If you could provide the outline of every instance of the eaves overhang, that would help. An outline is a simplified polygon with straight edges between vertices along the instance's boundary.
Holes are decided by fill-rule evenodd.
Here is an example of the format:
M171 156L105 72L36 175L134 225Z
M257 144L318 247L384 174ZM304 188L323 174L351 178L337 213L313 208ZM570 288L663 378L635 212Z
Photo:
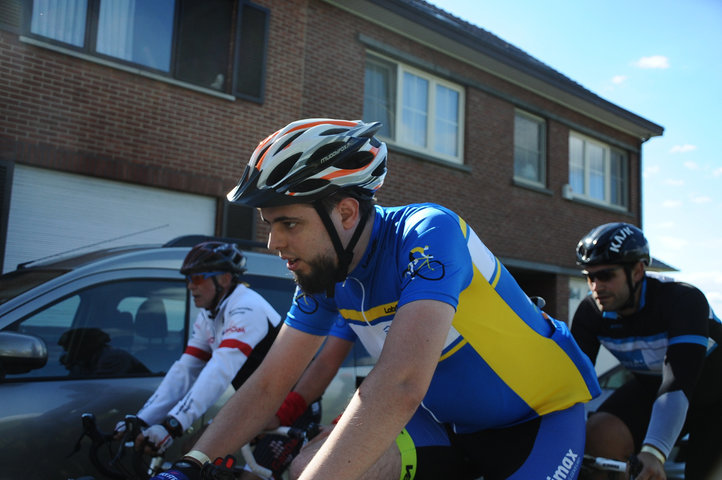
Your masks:
M481 28L471 24L425 2L417 0L323 0L348 12L473 66L597 121L644 141L663 134L664 128L634 113L624 109L602 98L528 54Z

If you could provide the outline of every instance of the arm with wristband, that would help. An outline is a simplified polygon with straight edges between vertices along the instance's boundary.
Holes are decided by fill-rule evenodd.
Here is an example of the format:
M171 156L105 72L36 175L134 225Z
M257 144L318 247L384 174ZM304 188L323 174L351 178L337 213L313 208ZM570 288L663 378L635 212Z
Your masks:
M322 348L306 370L293 390L289 393L276 414L276 418L282 426L290 426L301 416L310 404L321 396L337 372L353 345L353 340L349 340L346 336L337 336L333 329ZM269 424L270 429L278 425Z

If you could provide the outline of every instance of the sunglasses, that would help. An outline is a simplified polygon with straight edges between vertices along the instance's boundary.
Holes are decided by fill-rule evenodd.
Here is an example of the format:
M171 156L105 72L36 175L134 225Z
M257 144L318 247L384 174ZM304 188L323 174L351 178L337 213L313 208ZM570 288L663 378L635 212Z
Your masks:
M606 282L610 281L614 277L616 273L621 268L609 268L593 272L589 272L585 271L581 273L591 282L595 282L597 281L602 282Z
M225 273L221 271L215 271L216 272L193 273L195 274L186 275L186 282L195 285L199 285L205 280L212 277Z

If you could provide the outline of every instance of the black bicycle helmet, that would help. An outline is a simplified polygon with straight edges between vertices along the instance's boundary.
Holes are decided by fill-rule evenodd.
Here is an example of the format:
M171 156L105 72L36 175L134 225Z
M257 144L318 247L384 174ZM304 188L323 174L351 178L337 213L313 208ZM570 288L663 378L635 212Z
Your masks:
M649 267L651 260L650 251L648 242L641 230L633 225L619 222L604 224L594 228L578 242L576 251L577 265L586 266L604 264L631 264L641 261Z
M232 243L226 243L215 241L207 241L194 246L186 256L180 270L181 274L186 275L194 273L200 273L218 271L229 272L237 276L245 272L246 258L236 244Z
M363 197L372 198L383 183L386 172L387 149L385 144L373 136L381 126L380 122L369 123L330 119L304 119L292 123L274 133L262 141L255 150L238 184L227 196L229 201L255 207L268 207L298 203L313 203L334 193L340 189L345 189Z

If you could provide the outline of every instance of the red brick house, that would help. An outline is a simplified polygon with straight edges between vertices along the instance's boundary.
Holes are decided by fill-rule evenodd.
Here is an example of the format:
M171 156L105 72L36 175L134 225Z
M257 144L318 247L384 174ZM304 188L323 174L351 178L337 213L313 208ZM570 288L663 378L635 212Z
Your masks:
M0 8L0 264L6 272L22 262L91 244L106 245L163 241L180 234L207 233L265 239L254 212L226 205L224 194L234 186L252 150L263 137L291 121L306 117L360 118L384 122L383 136L390 148L389 174L378 201L386 205L425 201L439 202L459 212L530 293L545 296L549 312L566 321L579 282L573 251L577 239L596 224L621 220L641 225L641 159L643 142L664 132L662 127L603 99L505 41L422 0L169 0L142 2L135 0L8 0Z

